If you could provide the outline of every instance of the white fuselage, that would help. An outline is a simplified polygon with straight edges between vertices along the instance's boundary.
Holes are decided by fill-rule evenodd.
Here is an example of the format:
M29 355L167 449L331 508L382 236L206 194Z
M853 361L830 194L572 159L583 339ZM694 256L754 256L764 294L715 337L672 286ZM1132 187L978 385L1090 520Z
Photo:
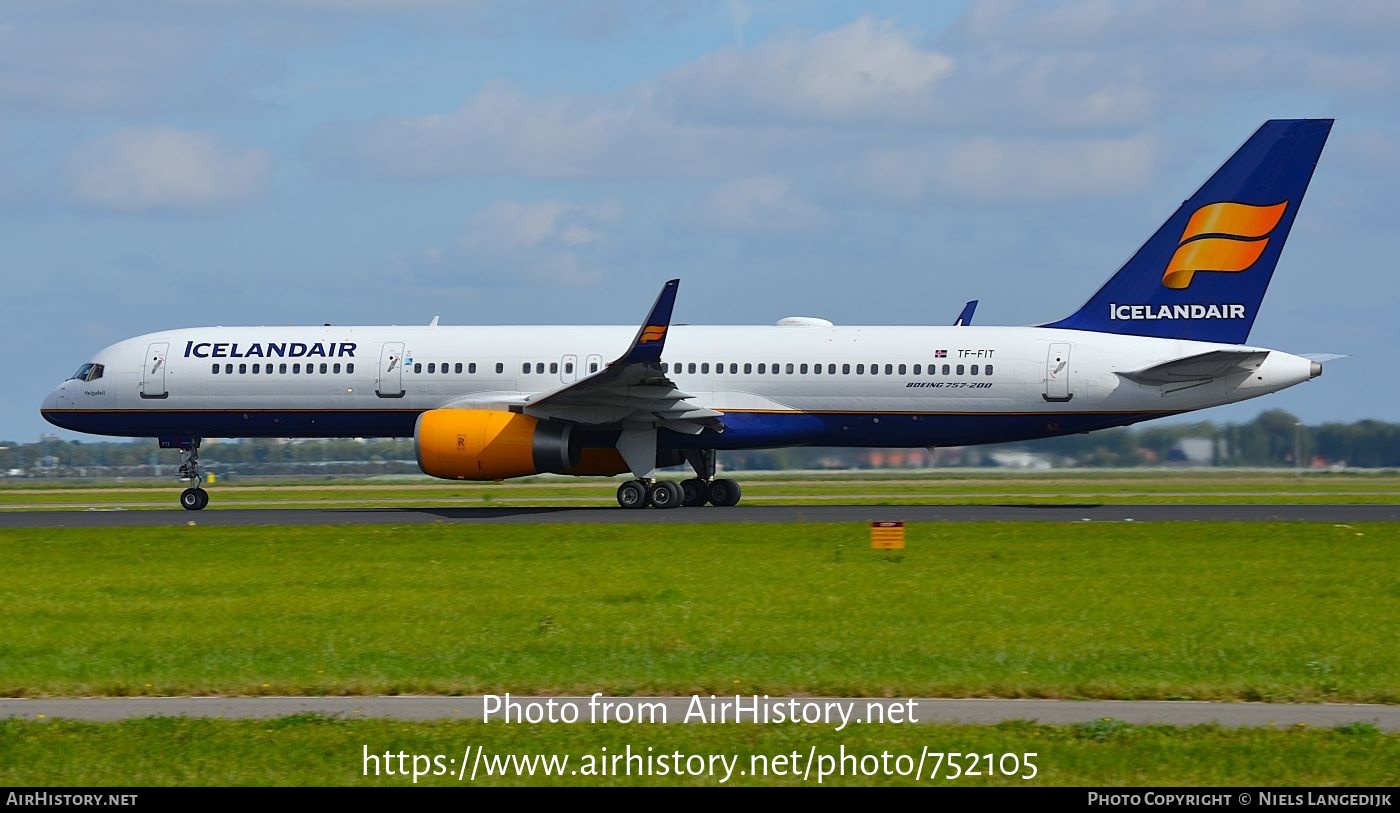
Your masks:
M673 326L666 337L663 359L668 378L697 402L723 414L724 431L661 438L662 446L727 449L799 445L840 446L920 446L996 442L1080 432L1245 400L1292 386L1318 373L1309 359L1272 350L1257 369L1190 384L1144 385L1118 375L1211 350L1256 348L1037 327ZM65 381L44 400L43 415L59 426L90 433L134 437L292 437L411 436L417 414L441 407L513 409L545 419L561 417L530 407L531 400L602 369L635 336L635 326L217 327L171 330L132 338L107 347L91 359L102 375Z

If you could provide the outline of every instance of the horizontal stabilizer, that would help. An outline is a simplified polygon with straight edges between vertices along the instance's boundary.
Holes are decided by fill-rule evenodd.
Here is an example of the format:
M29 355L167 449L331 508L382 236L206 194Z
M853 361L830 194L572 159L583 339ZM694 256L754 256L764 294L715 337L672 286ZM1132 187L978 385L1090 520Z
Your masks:
M1268 351L1237 350L1217 350L1165 362L1132 372L1117 372L1119 376L1140 384L1155 386L1177 383L1203 382L1233 374L1248 373L1258 369L1268 355Z

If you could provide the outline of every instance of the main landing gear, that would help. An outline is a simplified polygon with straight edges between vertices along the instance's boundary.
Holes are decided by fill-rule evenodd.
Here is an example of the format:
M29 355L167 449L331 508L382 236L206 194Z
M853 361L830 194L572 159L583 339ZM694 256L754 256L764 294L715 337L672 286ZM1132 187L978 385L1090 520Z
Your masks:
M678 482L642 479L631 480L620 485L616 496L620 506L626 508L643 508L649 506L657 508L693 507L708 504L723 507L735 506L741 499L740 485L732 479L714 479L715 463L713 450L688 451L684 452L686 460L699 476Z
M193 511L202 510L208 505L210 499L207 491L201 488L202 480L198 460L198 450L201 438L194 438L181 443L181 463L177 480L192 482L192 486L183 490L180 496L180 504L182 508Z

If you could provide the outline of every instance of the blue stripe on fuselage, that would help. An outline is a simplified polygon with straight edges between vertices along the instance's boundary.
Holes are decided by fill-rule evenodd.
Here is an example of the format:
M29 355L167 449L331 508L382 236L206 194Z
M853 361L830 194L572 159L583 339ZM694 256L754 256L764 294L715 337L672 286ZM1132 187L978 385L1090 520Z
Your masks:
M894 447L949 446L1016 441L1085 432L1103 428L1128 425L1174 412L1034 413L828 413L731 411L724 414L725 431L690 436L663 430L657 439L660 447L731 450L799 446ZM188 436L197 437L412 437L418 410L220 411L44 411L44 418L57 426L84 433L126 437Z

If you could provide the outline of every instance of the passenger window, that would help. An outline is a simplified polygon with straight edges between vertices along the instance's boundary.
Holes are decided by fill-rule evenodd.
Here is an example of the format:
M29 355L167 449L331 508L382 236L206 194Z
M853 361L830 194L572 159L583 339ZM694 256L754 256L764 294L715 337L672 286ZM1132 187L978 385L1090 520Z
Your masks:
M564 368L565 374L572 374L574 371L574 364L571 362L566 362Z
M529 362L525 362L522 366L522 373L526 374L530 373L531 366Z
M743 367L743 371L746 375L752 373L752 363L744 363Z
M979 374L979 365L973 364L970 368L970 374L975 376Z
M762 374L766 373L766 367L765 363L759 363L757 366L757 373Z
M463 371L463 364L459 362L454 364L454 372L457 374L461 374Z
M220 365L216 363L212 365L212 373L217 375L220 371Z
M884 371L886 375L892 375L894 371L892 364L885 364L885 368Z
M823 366L822 364L812 364L812 370L814 374L821 374Z
M950 374L950 365L946 363L942 365L942 374L946 376Z
M985 366L984 371L985 375L989 376L993 374L993 365L989 364Z
M328 369L328 364L324 362L320 364L320 373L323 374L327 373Z
M693 362L688 364L688 368L687 369L688 373L692 374L696 373L696 369L697 365Z
M504 364L498 361L495 365L495 372L498 374L502 374L504 369Z
M851 372L851 365L847 363L842 365L842 375L849 375Z
M597 372L599 366L597 362L591 362L590 365L590 372Z
M536 374L543 374L545 366L543 362L536 362Z
M251 373L255 374L261 373L260 364L256 363L252 365Z
M476 363L469 363L467 367L469 374L475 374L477 366Z
M333 373L338 374L341 372L341 364L336 362L333 366Z
M551 374L558 374L558 362L551 362L549 366L549 370Z
M313 374L315 370L314 369L314 364L308 363L305 368L305 374Z
M864 364L856 364L856 374L859 375L864 374L865 370L864 369Z
M247 374L247 367L246 363L240 363L238 370L239 374Z
M709 370L710 366L709 363L702 363L700 371L703 374L707 374L711 371Z
M956 374L960 376L964 374L964 365L960 364L956 366Z
M877 375L879 371L879 364L872 364L869 368L869 373L872 375Z
M301 367L300 363L294 363L292 369L293 374L301 374Z
M800 365L799 372L802 374L808 374L808 365L804 363ZM791 368L791 365L788 366Z
M287 363L280 363L278 373L285 374L287 371Z
M898 374L902 375L906 374L906 365L901 363L898 367Z
M836 365L833 363L828 365L828 374L832 375L836 374Z
M915 364L912 368L912 375L921 375L921 364Z
M432 374L436 372L435 367L435 363L429 363L427 367L427 373Z
M270 375L274 372L273 364L269 363L265 365L264 371L265 369L265 374Z

